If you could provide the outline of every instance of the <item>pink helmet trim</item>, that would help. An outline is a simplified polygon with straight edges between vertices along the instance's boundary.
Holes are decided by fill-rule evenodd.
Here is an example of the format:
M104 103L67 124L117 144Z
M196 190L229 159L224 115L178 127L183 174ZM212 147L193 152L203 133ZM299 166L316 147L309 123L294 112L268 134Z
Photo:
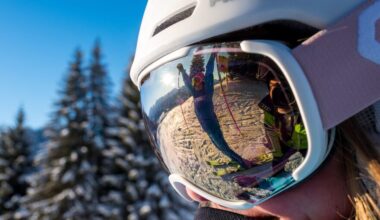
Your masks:
M368 1L348 16L341 20L337 23L318 33L298 47L293 50L293 54L301 66L309 82L318 105L322 120L323 126L326 130L332 128L367 107L373 104L380 99L380 43L376 40L380 33L380 29L378 24L380 19L380 1ZM371 37L371 41L362 41L363 37ZM366 52L365 48L372 48ZM373 14L373 9L377 12Z

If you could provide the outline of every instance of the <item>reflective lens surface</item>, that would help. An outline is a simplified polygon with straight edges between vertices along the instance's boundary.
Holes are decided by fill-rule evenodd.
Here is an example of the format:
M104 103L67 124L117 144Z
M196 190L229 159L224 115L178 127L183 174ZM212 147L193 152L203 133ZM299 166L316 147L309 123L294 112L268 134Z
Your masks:
M144 118L156 153L169 172L179 174L203 190L215 196L229 201L244 200L253 203L257 203L279 191L293 182L292 173L302 162L307 152L307 135L292 92L283 75L273 61L261 55L244 53L240 50L239 43L225 43L221 44L200 46L192 49L187 56L167 63L151 72L143 81L141 88L141 99Z

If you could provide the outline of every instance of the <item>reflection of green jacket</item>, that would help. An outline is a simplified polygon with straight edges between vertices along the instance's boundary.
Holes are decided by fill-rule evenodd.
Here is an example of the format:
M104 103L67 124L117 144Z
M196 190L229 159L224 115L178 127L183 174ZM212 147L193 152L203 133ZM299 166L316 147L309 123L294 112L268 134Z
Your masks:
M291 136L290 133L287 139L288 139L285 143L287 146L293 148L297 150L302 149L306 149L307 147L307 139L306 132L305 128L302 123L297 123L296 125L295 123ZM258 105L263 111L264 113L264 122L266 129L271 129L276 130L276 128L278 128L276 124L276 119L274 107L271 101L271 99L268 94ZM281 131L275 131L274 134L279 140L283 140L284 138L285 137L281 137ZM280 148L276 148L276 146L273 147L276 149L280 152Z
M298 150L301 149L306 149L308 145L307 143L307 139L306 130L303 124L299 123L297 124L296 124L293 130L291 137L291 139L286 142L286 145L293 148ZM275 128L275 116L266 111L264 111L264 121L265 125L271 128ZM280 133L277 133L278 137L280 137Z
M267 125L269 127L275 127L275 117L273 115L266 111L264 111L264 121L265 125Z
M307 140L306 130L303 124L299 123L295 125L294 130L292 135L291 140L288 141L287 145L293 147L291 148L300 149L307 149L308 145Z

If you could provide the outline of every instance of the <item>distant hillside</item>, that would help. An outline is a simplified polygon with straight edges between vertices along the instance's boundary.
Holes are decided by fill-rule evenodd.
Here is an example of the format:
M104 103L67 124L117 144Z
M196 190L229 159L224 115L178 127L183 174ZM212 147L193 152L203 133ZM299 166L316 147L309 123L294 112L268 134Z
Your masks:
M156 101L156 102L151 108L149 112L149 115L150 119L157 122L163 113L165 113L177 106L181 104L191 96L187 88L183 86L179 89L174 89Z

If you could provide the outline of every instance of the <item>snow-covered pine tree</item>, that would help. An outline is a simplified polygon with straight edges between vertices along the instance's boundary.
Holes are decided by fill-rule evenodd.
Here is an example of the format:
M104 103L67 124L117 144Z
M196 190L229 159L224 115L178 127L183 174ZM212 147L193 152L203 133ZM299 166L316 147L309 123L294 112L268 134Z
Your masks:
M26 179L31 163L29 155L29 148L31 144L26 134L26 129L24 123L25 118L23 109L20 109L17 115L16 125L1 133L0 142L0 219L14 219L14 214L20 207L21 198L26 194L26 190L28 186Z
M96 41L95 45L93 49L89 69L89 94L88 92L89 100L89 107L90 129L92 133L92 139L95 145L99 149L104 149L106 145L107 128L111 127L110 116L109 93L110 85L110 81L107 74L105 67L101 60L102 59L102 55L99 41Z
M88 132L89 128L87 90L86 80L82 66L82 53L78 49L75 54L75 58L70 66L68 75L64 83L64 87L60 93L61 97L56 104L57 109L50 124L46 130L46 134L49 139L46 145L47 149L39 161L40 170L31 179L32 186L28 191L28 195L24 202L30 212L28 219L36 220L43 219L56 220L67 219L99 219L96 213L98 205L97 198L98 186L96 177L97 165L100 155L98 148L92 146Z
M142 118L139 100L139 92L128 76L124 82L122 90L121 99L122 107L121 105L119 120L119 135L122 142L128 152L126 156L126 161L122 161L126 170L128 170L128 181L125 182L127 204L128 220L156 220L160 219L171 220L182 220L193 219L194 204L189 203L185 201L177 195L170 185L166 172L163 170L155 156L151 147L147 136ZM126 70L129 72L130 67Z
M6 147L6 135L7 135L5 131L1 131L0 134L0 219L9 219L12 215L8 215L9 209L6 205L9 200L14 192L12 187L9 182L11 178L11 177L14 173L11 167L10 168L11 161L9 160L8 151ZM8 216L3 216L6 215Z
M127 153L117 137L117 130L115 126L115 120L117 111L110 105L109 98L110 82L104 65L101 60L102 56L101 49L99 41L97 41L93 49L89 70L90 70L89 76L90 124L91 138L95 147L101 151L101 157L98 161L99 170L97 171L98 181L100 185L98 193L99 203L97 211L102 218L112 220L125 219L126 211L125 197L123 184L126 180L126 174L125 167L119 166L120 162L124 164L124 158Z

